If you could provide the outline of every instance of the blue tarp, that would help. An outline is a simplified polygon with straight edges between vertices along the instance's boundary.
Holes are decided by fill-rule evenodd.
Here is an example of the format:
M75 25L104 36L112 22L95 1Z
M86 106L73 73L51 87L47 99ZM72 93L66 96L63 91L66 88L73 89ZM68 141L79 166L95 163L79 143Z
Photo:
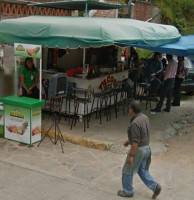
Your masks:
M142 45L134 44L135 47L151 50L157 52L159 52L174 55L190 57L188 56L194 56L194 35L189 35L187 36L183 36L176 42L160 46L156 47L151 46L147 45ZM122 45L126 46L126 43ZM128 46L132 46L131 44Z

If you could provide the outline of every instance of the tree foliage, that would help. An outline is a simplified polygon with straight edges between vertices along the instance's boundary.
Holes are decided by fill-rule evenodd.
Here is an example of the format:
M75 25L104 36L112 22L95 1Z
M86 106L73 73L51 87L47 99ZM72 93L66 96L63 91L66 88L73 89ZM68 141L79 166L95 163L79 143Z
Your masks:
M194 28L192 30L192 27L194 27L194 21L193 22L194 14L194 0L156 0L156 4L161 8L162 14L162 23L169 24L171 24L175 26L179 29L182 34L194 33Z

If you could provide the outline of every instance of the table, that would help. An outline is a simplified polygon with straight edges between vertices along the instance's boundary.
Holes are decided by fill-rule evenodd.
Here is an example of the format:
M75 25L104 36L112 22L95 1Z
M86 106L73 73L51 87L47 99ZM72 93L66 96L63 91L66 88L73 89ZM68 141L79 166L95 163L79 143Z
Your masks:
M4 104L4 137L7 139L30 145L41 140L41 107L46 103L42 100L39 100L25 97L11 96L7 96L9 97L1 98L1 102L5 103Z

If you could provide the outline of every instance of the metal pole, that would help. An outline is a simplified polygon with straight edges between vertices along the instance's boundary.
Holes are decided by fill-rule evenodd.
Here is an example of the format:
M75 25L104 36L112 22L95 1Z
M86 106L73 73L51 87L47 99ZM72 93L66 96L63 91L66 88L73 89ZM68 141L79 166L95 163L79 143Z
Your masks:
M14 93L16 97L18 93L18 80L17 67L17 63L16 56L14 57L15 61L15 68L14 81Z
M85 17L88 16L88 2L86 2L85 15Z
M39 100L42 100L42 57L40 60L40 66L39 79L40 79L39 82L40 89L39 90Z
M83 48L83 66L85 63L86 50L87 49Z
M130 0L128 3L128 10L129 18L133 18L134 6L136 5L131 1L133 0Z

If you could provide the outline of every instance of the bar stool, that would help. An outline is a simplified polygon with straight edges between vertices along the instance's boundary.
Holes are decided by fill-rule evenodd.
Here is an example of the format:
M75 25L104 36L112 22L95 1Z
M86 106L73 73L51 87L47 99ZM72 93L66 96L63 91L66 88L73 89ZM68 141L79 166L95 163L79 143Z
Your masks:
M130 79L128 78L124 80L123 79L122 84L121 93L120 102L122 102L123 112L123 116L125 113L125 109L126 105L129 105L130 101L133 100L134 88L133 81Z
M90 103L90 99L88 98L87 97L88 89L79 88L75 88L73 89L74 91L74 113L71 124L70 130L72 130L73 126L75 126L77 122L77 121L80 117L79 114L80 116L79 112L80 104L84 105L84 114L81 116L84 122L84 133L86 130L86 124L88 129L89 127L89 121L88 104ZM76 96L79 95L81 96Z
M68 116L68 123L70 126L70 122L71 114L73 114L73 112L71 112L71 102L74 102L75 95L74 94L74 88L76 88L76 83L74 82L68 82L68 89L66 97L64 98L65 100L65 115ZM66 116L65 119L66 121Z
M108 120L109 122L109 118L111 121L111 117L112 103L112 97L114 100L114 95L113 86L112 84L108 84L104 86L104 92L106 97L105 100L106 100L105 103L106 109L108 113L108 118L109 116Z
M117 81L119 82L115 82L113 85L113 89L114 101L115 113L116 119L118 115L117 116L118 112L117 114L119 107L118 97L119 93L121 97L121 95L122 89L121 91L122 87L122 81Z
M67 96L65 98L65 112L64 110L65 114L65 121L68 115L68 125L70 125L71 114L74 112L71 112L71 102L74 102L74 98L75 98L73 91L68 91Z
M109 120L110 112L108 112L108 107L111 103L111 99L109 99L111 96L112 88L112 84L107 84L109 85L105 85L102 92L98 92L93 94L93 98L90 114L89 121L91 118L91 116L93 112L96 112L96 119L99 118L100 120L100 124L102 124L102 110L104 109L107 121ZM97 104L95 108L94 109L94 104L95 100L97 100ZM108 102L108 98L109 100L109 105Z
M140 83L138 84L137 99L141 101L146 100L147 91L150 86L150 84L148 83Z

